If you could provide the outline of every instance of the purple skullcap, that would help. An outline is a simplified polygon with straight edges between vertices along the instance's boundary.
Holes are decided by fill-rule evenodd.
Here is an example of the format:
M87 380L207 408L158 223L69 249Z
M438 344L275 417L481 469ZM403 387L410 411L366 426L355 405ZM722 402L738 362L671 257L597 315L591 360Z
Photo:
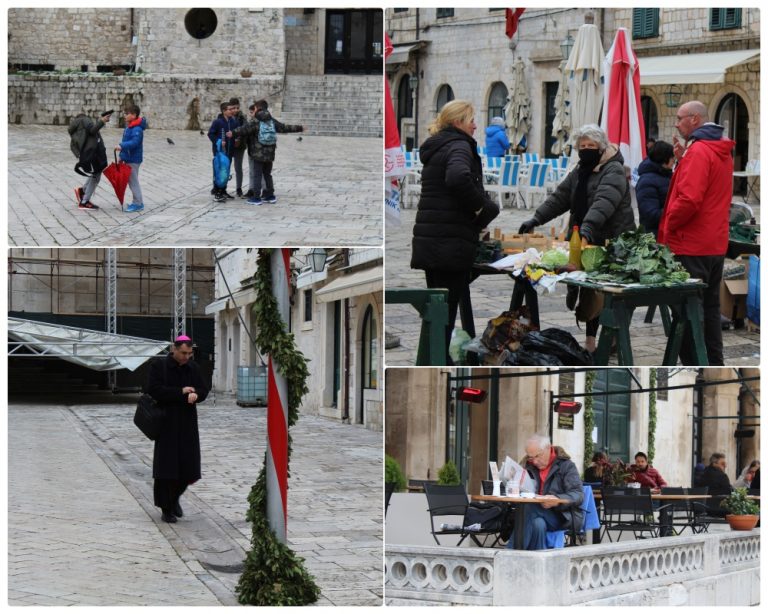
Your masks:
M175 340L176 343L187 342L189 342L193 340L189 337L185 335L179 335Z

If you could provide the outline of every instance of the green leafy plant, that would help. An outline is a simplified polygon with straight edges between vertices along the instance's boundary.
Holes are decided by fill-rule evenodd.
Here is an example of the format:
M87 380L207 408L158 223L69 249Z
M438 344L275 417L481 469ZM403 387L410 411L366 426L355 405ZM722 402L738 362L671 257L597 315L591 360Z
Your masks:
M657 243L652 233L646 233L641 229L639 230L626 232L608 242L603 263L589 275L589 279L619 283L633 283L669 285L685 282L689 278L689 274L676 259L668 247Z
M581 254L581 261L583 270L590 272L599 268L605 260L606 252L605 248L601 246L590 246L587 248L583 248Z
M461 483L461 479L455 464L449 460L442 466L438 472L438 484L443 485L457 485Z
M403 492L406 487L406 477L398 462L392 457L388 455L385 455L385 482L390 483L394 483L395 485L394 492Z
M648 463L652 465L655 455L655 433L657 422L657 407L656 409L657 394L655 390L652 390L649 394L649 424L648 447ZM657 370L653 368L650 369L649 382L649 387L652 389L656 387L657 381Z
M618 459L612 462L601 462L604 468L603 475L603 484L611 486L621 486L626 484L631 477L632 473L627 466L622 460Z
M251 548L247 554L243 571L236 588L239 602L244 605L277 606L294 606L311 604L319 600L320 590L313 578L303 567L303 559L299 557L285 544L280 542L270 527L266 512L267 498L265 453L265 462L248 496L249 507L245 517L252 525ZM254 287L258 296L253 308L257 333L255 342L261 353L270 355L280 374L286 378L288 393L288 458L290 462L291 446L290 427L296 423L301 400L308 391L307 380L309 373L306 359L296 347L293 334L287 332L278 309L276 300L272 293L272 281L270 269L271 249L260 249Z
M589 464L594 453L594 443L592 438L592 434L594 427L594 401L591 392L593 391L594 381L596 376L594 371L588 371L585 380L585 392L587 396L584 397L584 471L588 468Z
M727 498L721 501L720 506L728 511L731 515L759 515L760 511L759 505L746 497L748 492L746 488L736 488Z

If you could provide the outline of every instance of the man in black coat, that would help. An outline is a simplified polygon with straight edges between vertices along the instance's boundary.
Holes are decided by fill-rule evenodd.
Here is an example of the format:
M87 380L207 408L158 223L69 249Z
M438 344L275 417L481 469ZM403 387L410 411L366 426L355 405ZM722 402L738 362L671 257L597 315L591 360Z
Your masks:
M719 504L723 497L727 496L731 493L732 489L729 479L725 472L727 464L724 454L716 452L711 455L709 465L703 472L699 485L709 487L708 494L716 499L710 500L710 505L708 505L707 513L711 515L724 517L726 513L724 509L720 508Z
M162 521L173 523L184 514L178 500L188 486L201 478L200 448L196 404L206 399L209 389L203 380L198 366L193 360L193 342L189 337L180 335L172 345L170 353L165 357L152 363L146 392L167 412L160 434L155 441L153 467L154 489L154 504L162 509Z
M524 533L524 548L528 550L546 550L546 532L573 528L577 531L581 530L584 524L584 513L580 506L584 499L583 486L578 470L566 452L558 446L552 446L548 437L541 435L533 435L526 443L525 449L527 457L525 468L535 484L535 493L542 496L538 504L528 504ZM514 543L513 538L507 543L510 549ZM569 504L562 504L557 500L569 500Z

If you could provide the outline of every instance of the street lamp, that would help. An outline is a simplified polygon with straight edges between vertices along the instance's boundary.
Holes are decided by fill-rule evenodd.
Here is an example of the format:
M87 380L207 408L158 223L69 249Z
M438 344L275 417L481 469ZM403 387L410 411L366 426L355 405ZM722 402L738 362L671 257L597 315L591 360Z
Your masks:
M566 37L560 44L561 53L564 60L568 60L571 52L574 46L575 42L569 31Z
M194 313L194 311L199 302L200 298L199 294L194 289L191 291L190 300L192 305L192 309Z
M677 85L671 85L664 93L665 101L665 105L670 108L676 108L679 106L683 93L683 91Z
M311 262L312 271L316 273L322 272L325 266L327 254L325 248L313 248L309 254Z
M417 90L419 79L417 75L414 74L409 77L409 84L411 91L415 93L416 89Z

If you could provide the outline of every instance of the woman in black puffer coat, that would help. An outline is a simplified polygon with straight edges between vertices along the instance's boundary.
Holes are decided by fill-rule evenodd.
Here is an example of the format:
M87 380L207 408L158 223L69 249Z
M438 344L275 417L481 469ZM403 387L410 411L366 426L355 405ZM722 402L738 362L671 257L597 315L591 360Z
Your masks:
M448 288L449 319L446 334L446 344L450 341L460 298L469 290L470 272L476 256L480 233L499 213L498 207L486 194L483 187L482 165L473 135L476 128L473 107L466 101L454 100L444 106L429 129L431 135L422 145L419 151L422 163L421 196L413 232L411 268L425 270L427 288Z

